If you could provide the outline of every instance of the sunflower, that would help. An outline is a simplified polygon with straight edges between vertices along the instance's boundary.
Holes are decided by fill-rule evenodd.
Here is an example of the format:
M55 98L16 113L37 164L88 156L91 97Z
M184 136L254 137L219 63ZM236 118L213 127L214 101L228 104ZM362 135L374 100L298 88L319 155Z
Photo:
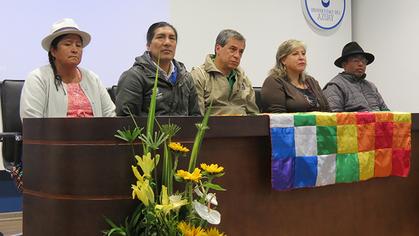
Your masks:
M200 227L196 227L183 221L178 224L178 228L183 235L186 236L205 236L208 234L206 234L205 230Z
M203 163L200 165L203 170L211 174L217 174L224 171L224 167L220 166L217 165L219 164L214 164L208 165L204 163Z
M221 233L215 228L213 227L207 230L207 236L227 236L223 233Z
M189 152L190 150L186 147L182 145L178 142L170 142L168 146L169 146L169 148L176 152L185 153Z
M185 180L190 181L198 182L202 177L201 170L199 168L195 168L195 170L191 173L188 172L183 170L178 170L176 174L176 176L177 176Z

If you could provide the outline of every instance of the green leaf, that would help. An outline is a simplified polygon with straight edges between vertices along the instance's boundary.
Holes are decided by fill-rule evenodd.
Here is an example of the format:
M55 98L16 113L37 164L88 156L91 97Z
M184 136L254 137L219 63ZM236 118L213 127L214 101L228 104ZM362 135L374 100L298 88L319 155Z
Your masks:
M215 174L212 176L217 177L221 177L225 175L225 172L220 172L222 173Z
M117 134L114 135L115 137L123 140L130 143L133 143L136 139L141 133L143 128L135 127L132 131L128 129L124 128L124 130L117 130Z
M158 77L160 57L160 53L159 53L157 61L156 74L154 84L152 91L152 94L150 104L147 121L147 126L146 133L148 137L151 137L154 129L155 113L156 105L157 89L158 81ZM150 151L149 148L150 147L146 147L145 153L146 152Z
M166 124L160 125L157 120L156 122L160 129L162 133L166 134L167 135L169 140L174 136L178 133L177 132L181 130L181 129L178 125L170 123L170 119L168 124Z
M117 130L117 133L119 133L114 135L115 137L123 140L127 142L128 142L128 138L127 138L125 133L123 131L119 130Z
M225 191L227 190L223 188L219 185L211 183L204 183L203 186L208 188L211 189L219 191Z
M117 228L116 224L113 223L109 218L105 217L105 219L106 223L107 223L113 228Z
M144 142L147 146L148 149L156 150L160 148L158 147L169 137L163 133L159 132L161 131L157 131L154 133L154 137L150 135L141 134L139 137L140 140Z

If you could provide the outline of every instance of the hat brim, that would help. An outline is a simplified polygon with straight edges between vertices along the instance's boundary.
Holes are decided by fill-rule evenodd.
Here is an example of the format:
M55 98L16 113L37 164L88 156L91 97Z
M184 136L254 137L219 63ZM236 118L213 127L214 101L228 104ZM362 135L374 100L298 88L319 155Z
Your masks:
M348 54L344 56L339 57L341 58L336 59L334 63L336 67L343 68L342 63L349 57L355 55L363 55L367 60L367 65L371 64L375 59L374 55L370 53L362 52L355 52Z
M69 30L64 30L56 32L53 33L47 36L43 39L41 44L44 50L45 49L48 53L50 50L51 44L54 39L62 35L69 34L74 34L78 35L82 38L83 46L84 47L85 47L89 44L91 40L91 35L86 32L75 29L67 29Z

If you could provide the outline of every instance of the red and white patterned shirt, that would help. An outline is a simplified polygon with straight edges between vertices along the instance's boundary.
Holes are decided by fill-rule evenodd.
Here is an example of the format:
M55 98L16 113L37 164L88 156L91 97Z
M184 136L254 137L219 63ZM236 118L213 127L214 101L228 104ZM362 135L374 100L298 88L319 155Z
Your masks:
M68 100L68 104L67 117L93 117L93 112L92 107L89 100L85 94L84 93L79 83L68 83L70 84L66 84L67 90Z

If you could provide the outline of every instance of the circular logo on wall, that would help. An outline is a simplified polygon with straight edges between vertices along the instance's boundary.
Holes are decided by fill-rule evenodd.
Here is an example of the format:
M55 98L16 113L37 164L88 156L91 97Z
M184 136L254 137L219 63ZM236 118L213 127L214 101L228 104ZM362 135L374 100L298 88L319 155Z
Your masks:
M337 28L341 23L345 15L346 7L346 0L301 0L303 11L305 16L307 20L310 24L316 28L323 30L331 30Z

